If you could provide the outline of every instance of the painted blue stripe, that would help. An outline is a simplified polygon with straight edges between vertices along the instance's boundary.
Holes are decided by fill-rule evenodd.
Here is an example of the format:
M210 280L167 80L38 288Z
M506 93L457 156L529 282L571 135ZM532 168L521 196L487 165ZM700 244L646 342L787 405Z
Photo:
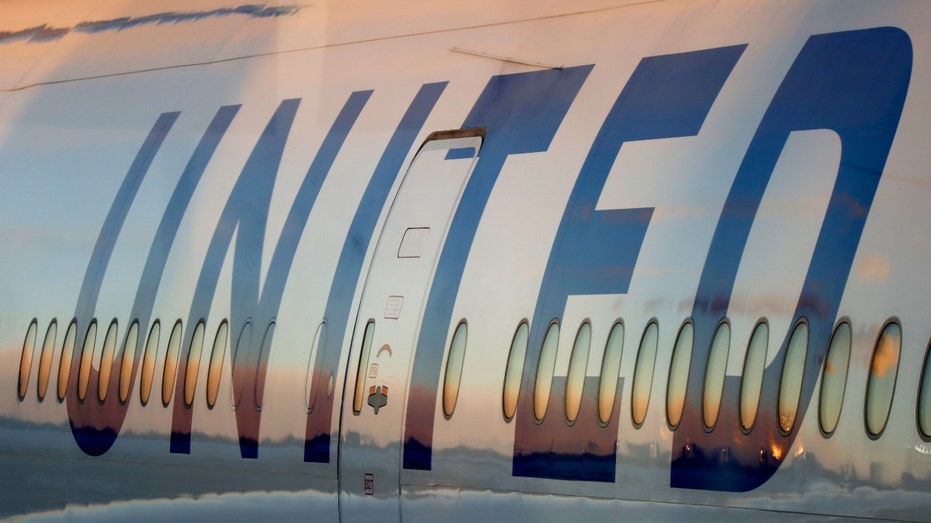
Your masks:
M271 260L262 293L261 303L264 316L273 317L277 314L296 252L315 202L331 168L348 135L371 96L373 91L359 91L351 95L338 115L313 161L297 193L282 230L282 233Z
M644 58L634 72L605 119L577 179L558 230L543 278L533 319L523 374L521 399L516 416L513 475L559 479L611 482L615 479L617 426L602 428L595 409L584 409L571 427L566 424L563 416L550 412L540 424L534 418L532 404L534 381L544 335L551 320L562 318L569 295L623 294L627 292L652 213L653 208L596 210L602 191L624 142L691 136L698 133L717 96L745 48L741 45L708 50ZM565 405L563 378L555 378L550 406Z
M207 250L195 288L186 332L184 336L185 351L181 358L177 373L184 375L191 336L198 320L207 319L223 263L230 249L233 233L237 234L233 251L230 329L236 336L250 317L264 331L267 322L256 321L262 253L271 198L284 148L300 102L298 98L281 102L257 141L236 182L221 214ZM260 417L254 408L238 408L236 413L241 455L245 458L257 458ZM185 408L182 401L175 400L170 445L171 452L190 453L191 410ZM242 393L244 402L252 405L256 374L252 372L234 372L232 386L237 395ZM237 365L254 366L260 343L239 348L233 363ZM181 390L184 380L178 380L177 390Z
M464 267L480 220L488 198L507 157L513 154L541 152L547 149L577 93L591 70L591 65L557 70L550 70L499 76L491 79L463 124L464 128L485 128L487 132L477 164L468 182L449 229L440 257L428 298L413 364L405 424L403 466L407 469L429 470L431 466L434 412L441 365L452 314Z
M259 301L251 313L262 325L274 319L278 312L297 248L303 235L306 224L320 190L342 145L370 96L372 91L352 93L344 105L324 139L296 194L269 265ZM171 446L172 452L190 453L191 426L194 407L184 408L182 402L175 402ZM192 308L187 325L185 356L190 352L189 341L198 320L206 315L213 300L215 282L210 294L194 301L198 305ZM270 354L267 350L258 355L256 369L264 369ZM255 376L258 397L264 390L265 374L260 372ZM240 440L250 447L252 438L240 433ZM176 394L183 394L183 381L178 381ZM280 125L277 132L285 136L289 135ZM182 373L186 365L186 356L178 372ZM257 340L261 348L261 340Z
M206 168L221 140L239 109L239 105L221 107L212 120L194 151L173 192L158 227L147 257L137 290L130 319L139 321L139 334L135 347L129 348L124 346L124 350L133 350L135 354L131 383L135 382L137 369L141 363L141 351L150 324L153 320L152 313L156 297L163 275L169 253L174 242L183 217ZM112 411L109 421L117 436L126 412L125 407L117 411ZM185 338L189 340L194 324L189 324L189 333ZM118 377L120 373L113 373L113 381ZM109 385L115 389L117 385L115 381Z
M475 158L476 152L474 147L464 147L462 148L450 149L447 154L445 158L446 160L463 159L470 159Z
M693 310L695 337L683 419L673 441L670 485L674 487L729 491L748 491L761 485L775 473L782 461L773 456L787 454L799 429L786 436L779 432L777 400L779 382L789 331L763 377L762 406L754 430L744 437L737 428L738 379L728 378L716 431L706 432L700 419L703 375L715 326L727 312L740 262L763 195L789 135L797 130L828 129L838 133L842 148L837 177L797 305L794 318L806 317L810 326L809 345L797 419L804 419L818 376L856 251L899 121L911 76L912 52L909 36L897 28L879 28L812 36L803 47L772 100L750 144L726 200L705 263ZM727 462L719 459L726 448Z
M75 317L78 326L78 336L74 347L83 347L86 332L82 326L88 325L94 314L101 287L112 253L129 210L155 156L180 113L170 112L159 116L133 161L116 195L105 219L87 267L78 298ZM95 401L85 403L78 401L76 392L79 358L73 358L69 392L66 397L69 422L73 436L80 449L88 455L97 456L107 451L116 439L116 431L107 426L107 420L103 420L103 426L95 414L98 409Z
M84 324L93 316L103 279L116 242L130 208L154 158L168 133L180 114L179 112L161 113L130 167L115 197L99 234L84 277L75 314L80 324Z

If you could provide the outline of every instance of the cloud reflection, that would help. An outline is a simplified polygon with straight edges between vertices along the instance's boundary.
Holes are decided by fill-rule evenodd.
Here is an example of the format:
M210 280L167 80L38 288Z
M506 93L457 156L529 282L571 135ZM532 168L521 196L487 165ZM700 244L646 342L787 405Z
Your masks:
M114 31L121 31L143 26L194 22L210 18L217 18L235 16L246 16L252 18L269 18L292 15L298 12L304 6L272 6L247 4L236 7L199 11L177 12L166 12L137 17L121 17L105 20L83 22L71 27L52 27L46 24L16 31L0 31L0 45L21 41L29 43L45 43L58 40L72 32L91 34Z

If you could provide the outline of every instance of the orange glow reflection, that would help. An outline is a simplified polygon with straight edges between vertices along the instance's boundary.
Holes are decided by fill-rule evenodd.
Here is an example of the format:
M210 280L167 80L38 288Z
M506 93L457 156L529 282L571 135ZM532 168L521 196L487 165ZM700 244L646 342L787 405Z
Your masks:
M772 442L770 450L773 457L778 461L782 460L783 456L783 449L776 444Z
M891 371L895 371L899 357L899 337L897 328L893 329L887 327L877 344L876 350L871 369L871 374L877 377L884 377Z

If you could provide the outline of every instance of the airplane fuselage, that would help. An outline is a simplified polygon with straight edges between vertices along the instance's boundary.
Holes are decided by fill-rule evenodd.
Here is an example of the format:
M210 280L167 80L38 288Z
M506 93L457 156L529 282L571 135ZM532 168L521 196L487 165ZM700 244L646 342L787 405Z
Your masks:
M0 183L0 359L0 462L4 471L0 516L123 518L129 515L340 519L615 518L859 517L911 521L931 521L931 390L928 262L931 258L929 107L930 10L922 2L668 2L465 9L401 5L378 26L360 6L226 6L151 14L144 6L101 9L91 22L75 9L53 22L22 14L25 29L0 26Z

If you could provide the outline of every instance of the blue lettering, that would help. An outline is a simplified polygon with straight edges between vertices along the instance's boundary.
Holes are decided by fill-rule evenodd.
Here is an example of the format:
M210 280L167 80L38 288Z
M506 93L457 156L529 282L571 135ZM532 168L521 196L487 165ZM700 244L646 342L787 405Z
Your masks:
M441 364L453 307L460 286L462 272L487 200L508 155L545 151L592 66L500 76L491 79L463 124L464 128L486 128L487 132L479 160L467 184L447 235L429 294L413 364L404 433L403 466L407 469L429 470L431 466L434 411Z
M578 177L558 230L544 275L532 323L516 420L513 466L513 475L546 478L611 482L615 476L619 401L607 427L601 427L594 401L586 403L573 426L566 425L562 415L548 415L538 424L531 414L535 371L538 364L544 334L551 320L561 318L569 295L626 294L653 208L596 210L596 205L620 149L625 142L697 135L723 84L744 50L745 45L716 49L646 58L641 61L604 121ZM552 389L558 400L549 402L550 407L564 404L565 377L556 377ZM594 399L597 391L597 378L586 378L583 394Z
M230 331L237 334L249 320L263 328L270 319L261 314L259 287L262 252L269 207L281 157L300 100L293 99L281 102L259 139L244 167L221 214L217 227L210 242L195 289L184 339L185 347L180 359L179 374L184 375L191 336L198 320L207 318L223 262L229 250L233 234L237 233L233 256L232 295ZM232 386L236 397L243 395L247 405L257 404L255 381L259 379L258 354L258 343L244 347L234 345L232 349L234 372ZM255 408L242 408L235 410L242 457L257 457L260 414ZM192 410L177 400L174 406L171 439L171 452L189 453ZM184 380L178 380L177 387L182 388Z
M298 190L272 257L261 294L258 294L259 271L268 211L281 156L298 104L297 100L284 100L268 125L245 166L221 215L217 229L210 244L195 291L187 327L185 350L178 373L184 375L191 336L198 320L208 316L222 265L230 244L233 231L238 231L233 263L233 286L230 324L236 334L250 322L264 329L277 315L297 248L316 198L345 139L371 95L371 91L352 93L341 110L324 140ZM249 406L261 405L269 353L260 349L272 340L233 337L238 343L245 342L246 346L233 346L233 394ZM245 458L257 458L261 413L258 409L246 407L236 410L241 455ZM193 406L188 407L179 401L174 403L171 452L189 453ZM183 380L178 380L176 394L183 394Z
M880 28L811 36L778 89L751 142L728 195L707 256L693 310L695 337L683 419L674 437L670 483L671 487L746 492L764 483L777 469L781 461L773 454L785 455L795 438L798 429L787 435L780 434L775 408L762 408L753 431L745 436L739 434L735 410L723 408L717 424L720 429L706 433L701 421L702 382L714 328L726 313L740 261L764 191L789 134L795 130L830 129L839 135L842 147L837 177L794 317L809 319L810 347L802 388L798 420L803 418L812 394L860 237L895 134L910 79L912 59L911 43L906 33L894 28ZM775 406L781 366L786 350L787 333L779 352L764 374L762 400ZM738 378L728 378L724 390L723 405L737 405ZM722 450L726 450L729 460L721 462Z
M424 123L446 86L445 82L424 85L415 97L391 138L367 186L352 222L340 256L332 283L325 311L329 334L325 344L316 356L311 397L312 408L307 417L305 437L304 462L329 463L334 398L327 385L329 376L336 374L345 333L351 313L352 300L358 283L365 255L376 225L378 217L405 159Z
M104 276L118 237L131 205L154 157L180 113L173 112L160 115L130 167L106 217L87 268L78 298L75 319L78 329L78 337L75 344L76 348L83 346L87 327L92 321ZM74 357L72 363L66 399L69 421L73 436L80 449L89 455L98 456L106 452L115 441L127 409L112 401L103 406L107 411L102 413L95 401L83 402L78 399L77 388L78 367L82 358ZM90 383L96 382L96 372L92 371Z

